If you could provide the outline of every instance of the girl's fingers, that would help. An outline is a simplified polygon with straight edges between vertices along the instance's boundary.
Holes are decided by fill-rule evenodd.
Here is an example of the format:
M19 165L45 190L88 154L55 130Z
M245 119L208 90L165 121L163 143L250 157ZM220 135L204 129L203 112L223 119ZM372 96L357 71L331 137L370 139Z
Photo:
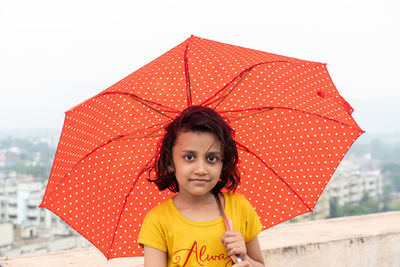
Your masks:
M228 230L226 231L225 231L221 239L221 242L223 246L225 246L229 256L233 259L236 259L236 255L240 255L242 257L247 254L247 252L244 240L240 232L232 231ZM228 220L229 225L230 229L233 229L232 222L232 220Z
M236 232L226 231L223 236L221 241L223 246L226 248L228 255L232 258L236 257L236 255L241 255L239 256L244 257L247 253L247 251L243 238L239 232Z
M232 246L228 248L227 247L227 251L229 256L236 255L241 255L241 256L245 254L246 254L247 251L241 246Z
M251 267L251 264L250 263L246 261L241 261L243 262L233 264L232 267Z
M232 239L230 238L239 239L243 239L241 233L239 232L230 231L226 231L226 233L225 231L222 237L222 239Z
M237 244L243 243L244 245L244 241L243 238L239 232L230 232L228 231L224 233L221 239L221 243L225 246L232 243L239 243Z

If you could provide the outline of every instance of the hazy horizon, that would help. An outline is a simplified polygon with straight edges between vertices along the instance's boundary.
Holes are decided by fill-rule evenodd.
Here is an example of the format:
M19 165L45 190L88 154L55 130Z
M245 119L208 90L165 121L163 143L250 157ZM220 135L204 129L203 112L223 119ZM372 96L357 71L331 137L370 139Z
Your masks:
M350 1L341 0L326 2L315 0L298 1L294 0L272 2L255 0L246 6L239 0L221 1L204 0L200 2L186 1L184 5L178 0L166 1L156 0L135 2L118 0L111 2L98 0L55 2L50 0L36 1L5 1L0 12L0 24L3 40L0 44L0 131L11 129L25 130L39 128L48 128L60 130L63 124L65 111L102 91L185 40L192 34L209 39L296 58L326 63L332 79L339 92L355 109L353 115L360 127L368 132L400 132L400 90L397 76L400 71L400 34L400 17L396 12L400 6L400 2L391 0L373 1L354 0Z
M395 96L393 97L372 97L354 98L346 99L353 108L354 108L353 117L361 128L368 134L400 134L400 96ZM19 133L23 134L24 131L36 130L38 132L44 132L48 131L54 134L60 133L64 122L64 112L53 111L49 110L36 110L35 113L30 113L26 111L23 111L19 114L14 114L9 123L0 125L1 137L9 133Z

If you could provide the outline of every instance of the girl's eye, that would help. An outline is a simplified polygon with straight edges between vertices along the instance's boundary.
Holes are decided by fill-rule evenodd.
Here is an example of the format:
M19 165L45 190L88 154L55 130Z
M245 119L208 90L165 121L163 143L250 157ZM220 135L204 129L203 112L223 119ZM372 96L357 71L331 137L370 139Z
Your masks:
M219 161L218 160L218 158L213 156L211 156L207 158L208 161L212 163Z
M184 158L189 161L193 160L194 159L193 155L185 155L185 157Z

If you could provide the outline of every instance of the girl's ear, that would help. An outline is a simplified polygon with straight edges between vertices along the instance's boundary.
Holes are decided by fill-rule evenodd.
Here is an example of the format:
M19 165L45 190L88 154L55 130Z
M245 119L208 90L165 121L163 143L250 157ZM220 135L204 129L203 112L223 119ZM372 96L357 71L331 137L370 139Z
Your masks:
M171 165L167 167L168 171L171 173L175 172L175 170L174 166L171 166Z

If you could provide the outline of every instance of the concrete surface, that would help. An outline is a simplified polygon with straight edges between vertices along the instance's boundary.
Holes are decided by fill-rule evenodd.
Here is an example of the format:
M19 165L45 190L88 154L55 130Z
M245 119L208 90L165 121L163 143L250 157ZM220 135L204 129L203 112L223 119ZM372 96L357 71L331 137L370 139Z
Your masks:
M262 232L259 237L261 247L265 261L265 266L278 267L310 267L334 267L400 267L400 212L390 212L369 215L308 222L295 224L282 224ZM143 266L143 258L130 258L114 259L107 262L104 256L96 249L78 249L62 252L45 254L45 255L24 256L13 258L0 258L0 266L5 267L34 267L45 266L58 267L68 266L70 267L87 266L106 267L104 266L117 267L127 266L136 267Z

